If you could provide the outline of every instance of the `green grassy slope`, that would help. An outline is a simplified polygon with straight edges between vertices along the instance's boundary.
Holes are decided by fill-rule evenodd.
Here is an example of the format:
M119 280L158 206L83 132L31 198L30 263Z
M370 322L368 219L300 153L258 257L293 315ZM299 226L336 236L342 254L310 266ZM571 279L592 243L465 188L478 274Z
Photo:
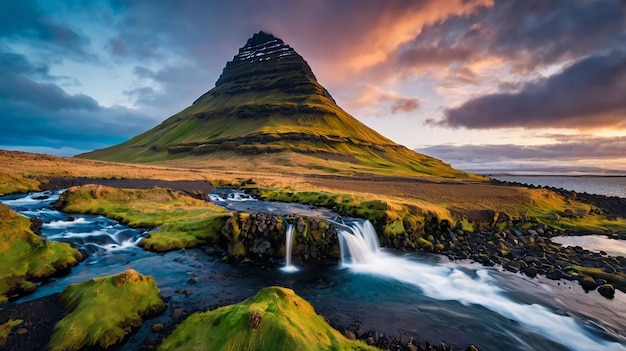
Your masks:
M11 295L21 295L37 288L33 281L37 281L78 264L83 258L81 253L66 243L47 241L34 233L31 229L31 223L29 219L10 210L8 206L0 204L0 303L6 302Z
M329 326L323 317L316 314L310 303L298 296L291 289L276 287L269 287L261 290L254 296L240 303L220 308L213 311L193 314L180 324L160 345L159 350L233 350L265 351L298 350L306 351L335 350L378 350L361 342L349 340L336 330Z

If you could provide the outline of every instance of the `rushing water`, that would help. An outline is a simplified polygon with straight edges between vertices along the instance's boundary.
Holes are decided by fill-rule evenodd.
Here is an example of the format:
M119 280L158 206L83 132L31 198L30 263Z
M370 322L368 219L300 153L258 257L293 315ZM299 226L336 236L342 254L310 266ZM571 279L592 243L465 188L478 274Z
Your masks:
M370 222L355 224L350 232L341 229L340 234L346 245L341 248L347 249L347 253L341 255L345 265L354 272L374 275L403 282L419 288L424 295L436 300L449 301L456 301L466 306L479 306L517 323L529 332L538 333L548 339L572 349L587 350L626 349L625 345L616 341L599 339L594 329L571 317L558 314L543 306L536 304L526 304L517 302L504 295L502 290L496 283L487 270L478 270L471 276L459 269L449 265L427 265L423 263L411 261L403 257L393 256L380 251L377 242L377 235Z
M595 194L607 196L614 196L626 198L626 177L573 176L494 176L493 178L499 180L539 186L547 186L556 188L560 188L581 193L585 192L591 194Z
M161 254L145 252L135 245L146 232L132 229L100 216L69 215L56 211L48 205L58 197L59 192L5 197L0 200L24 215L40 217L44 222L41 235L67 241L89 253L89 257L65 277L50 279L33 294L18 301L37 298L60 291L69 284L133 268L142 274L153 275L169 307L165 313L146 322L120 349L136 350L143 341L154 336L149 327L155 323L170 323L172 315L206 309L211 306L238 302L256 293L260 288L271 285L290 287L313 304L317 311L333 321L346 325L357 322L366 330L374 329L382 333L402 336L405 341L414 336L420 341L429 340L434 343L444 340L457 350L472 342L483 350L625 350L626 310L626 296L618 291L614 300L608 300L595 293L584 294L576 283L547 281L542 278L532 279L520 275L466 263L449 262L441 256L421 254L404 254L380 249L371 225L360 221L339 226L343 261L342 265L318 267L300 264L297 272L285 273L281 269L250 266L234 267L223 263L209 252L201 249L183 250Z

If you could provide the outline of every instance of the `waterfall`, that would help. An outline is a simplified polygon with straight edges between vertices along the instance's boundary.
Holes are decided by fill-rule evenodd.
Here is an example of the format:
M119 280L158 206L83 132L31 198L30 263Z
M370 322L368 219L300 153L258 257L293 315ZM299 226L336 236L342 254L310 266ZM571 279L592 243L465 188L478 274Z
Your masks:
M339 229L339 241L341 256L341 260L343 264L364 264L371 263L375 258L379 250L379 242L376 231L370 221L355 222L350 225Z
M428 264L411 260L409 256L405 257L392 255L380 250L376 232L369 220L347 224L337 223L342 265L355 273L365 274L398 281L415 286L426 296L443 301L455 300L464 305L479 305L504 317L515 321L529 330L542 335L573 350L605 349L618 350L626 350L626 347L618 342L600 339L589 329L587 324L572 317L560 314L538 304L525 304L510 299L491 277L488 269L477 269L474 277L452 265L440 264Z
M294 233L294 225L289 223L288 222L285 234L285 266L281 269L286 272L293 272L298 270L298 268L291 264L291 256L292 244Z

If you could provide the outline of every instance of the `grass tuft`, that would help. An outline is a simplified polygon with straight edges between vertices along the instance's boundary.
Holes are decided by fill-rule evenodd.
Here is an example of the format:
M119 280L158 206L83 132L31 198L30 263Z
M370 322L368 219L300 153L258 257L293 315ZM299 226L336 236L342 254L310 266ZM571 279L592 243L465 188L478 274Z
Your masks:
M159 295L155 280L151 277L142 275L133 270L128 270L117 275L95 278L85 282L68 286L60 295L60 299L68 312L66 316L55 325L52 337L48 349L52 351L69 351L96 348L107 348L120 342L134 329L138 328L142 322L142 317L161 313L166 307Z
M359 341L349 340L336 330L329 326L325 319L315 313L313 306L290 289L278 287L269 287L261 290L254 296L240 303L223 307L212 311L195 313L179 324L172 334L165 338L158 349L162 351L175 350L233 350L265 351L298 350L306 351L331 350L378 350Z

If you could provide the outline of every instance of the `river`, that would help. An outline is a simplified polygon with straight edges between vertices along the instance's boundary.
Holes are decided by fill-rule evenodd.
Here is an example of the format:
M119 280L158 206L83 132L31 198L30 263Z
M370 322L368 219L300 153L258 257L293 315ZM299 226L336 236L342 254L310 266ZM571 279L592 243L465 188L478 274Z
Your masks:
M182 250L161 254L146 252L135 246L147 232L133 229L101 216L67 215L48 206L59 197L60 191L3 197L1 201L23 215L43 218L42 235L52 240L67 241L89 254L88 258L64 277L51 279L39 287L35 293L20 299L16 303L43 297L62 290L69 284L132 268L143 274L154 276L162 295L168 303L168 311L149 320L118 349L135 350L146 340L155 337L149 328L156 323L170 324L176 316L220 305L235 303L253 295L263 287L274 285L289 287L313 304L317 312L334 322L344 325L359 323L364 330L371 330L408 339L414 337L421 342L429 340L436 345L443 339L455 349L463 349L471 343L484 350L626 350L626 295L618 291L614 299L608 300L593 292L585 294L576 282L552 281L540 277L533 279L496 268L487 268L466 262L450 262L444 256L419 253L400 253L379 248L368 222L352 221L341 227L343 262L329 266L300 265L293 263L298 269L287 272L277 267L233 266L223 263L211 249ZM279 204L258 202L246 204L239 200L239 206L252 206L260 211L265 206L275 212L288 211ZM224 201L224 206L236 206L235 201ZM325 210L319 210L322 216L332 216ZM315 209L304 207L301 209L317 213Z

